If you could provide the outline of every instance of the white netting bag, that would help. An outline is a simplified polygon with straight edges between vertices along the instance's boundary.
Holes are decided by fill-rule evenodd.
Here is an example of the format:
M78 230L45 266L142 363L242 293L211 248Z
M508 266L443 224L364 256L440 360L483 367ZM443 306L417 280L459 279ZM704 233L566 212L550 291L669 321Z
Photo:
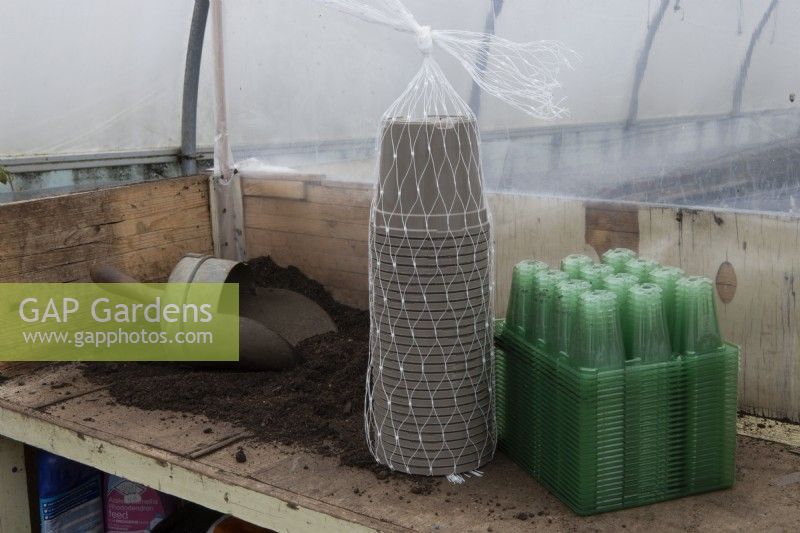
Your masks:
M493 248L490 216L484 192L475 116L446 78L431 54L434 43L457 59L481 89L538 118L552 118L566 111L553 97L559 67L566 63L567 51L556 42L516 43L487 34L458 31L435 31L420 25L398 0L320 0L326 4L369 21L414 34L423 56L422 68L383 116L379 139L378 184L372 205L370 227L370 358L366 381L365 426L369 448L378 462L406 473L453 476L475 470L493 457L495 451L493 321Z

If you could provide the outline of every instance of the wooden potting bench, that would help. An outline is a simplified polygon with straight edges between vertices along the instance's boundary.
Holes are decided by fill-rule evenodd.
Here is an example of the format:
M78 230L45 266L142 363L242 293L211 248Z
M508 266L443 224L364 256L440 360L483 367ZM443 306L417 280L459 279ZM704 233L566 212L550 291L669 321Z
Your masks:
M105 389L83 378L78 365L38 366L24 365L3 366L2 373L8 377L0 386L0 533L26 532L30 526L27 476L23 445L43 449L277 531L436 531L525 531L536 525L565 529L592 525L617 529L623 524L657 524L661 519L695 521L697 506L717 509L700 523L719 526L719 513L731 520L758 521L760 515L736 517L744 497L751 507L761 501L787 524L800 518L796 502L781 495L793 493L791 476L772 479L778 473L800 469L800 456L782 453L783 464L760 464L770 456L758 446L783 451L784 446L740 437L738 458L740 471L747 472L732 491L724 491L591 518L578 518L501 454L483 469L483 477L471 477L462 485L451 485L442 478L432 494L414 494L407 480L381 480L368 470L340 466L338 460L281 445L259 442L257 436L227 423L209 420L197 415L168 411L148 411L116 404ZM740 432L800 445L799 426L783 425L745 417L740 419ZM241 448L248 460L237 463L236 452Z
M740 433L777 440L778 444L740 437L737 449L737 482L733 489L595 517L578 518L501 454L483 470L484 476L455 487L442 480L433 494L413 494L407 481L377 479L369 470L340 467L337 459L260 441L257 436L232 425L185 413L142 410L117 404L105 389L84 379L77 366L0 365L0 434L0 533L25 532L30 526L24 444L52 452L279 531L441 530L474 531L524 531L532 528L620 530L624 524L655 531L665 528L794 530L800 522L800 456L790 451L800 445L797 427L749 417L740 417ZM598 254L612 246L626 246L662 262L715 278L719 295L718 305L725 337L743 347L738 404L743 411L800 421L800 374L796 372L800 301L794 297L794 279L800 275L800 220L793 216L694 210L496 193L490 196L496 236L496 309L505 309L513 263L533 256L554 264L563 256L578 251ZM87 282L89 267L96 262L110 263L145 281L163 281L183 253L212 251L207 176L190 176L0 205L0 282ZM244 180L244 220L250 258L269 254L281 265L293 264L324 285L339 301L365 307L368 293L367 227L372 190L370 184L327 180L316 174ZM241 464L234 458L240 446L248 459Z

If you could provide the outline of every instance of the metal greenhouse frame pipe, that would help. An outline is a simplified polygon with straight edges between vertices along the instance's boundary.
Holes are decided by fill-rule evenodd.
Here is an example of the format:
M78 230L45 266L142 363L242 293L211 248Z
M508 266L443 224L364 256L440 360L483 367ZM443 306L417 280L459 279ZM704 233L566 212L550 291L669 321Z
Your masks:
M772 0L763 15L759 23L752 34L746 53L741 63L736 85L735 85L732 103L732 114L736 115L740 114L741 110L744 86L745 86L755 47L761 36L765 27L778 4L778 0Z
M205 31L209 9L209 0L195 0L187 47L182 102L181 142L180 159L181 168L184 175L197 174L197 117L199 78Z
M646 69L650 53L656 34L659 29L671 0L662 0L657 12L650 23L643 47L638 58L635 70L628 115L625 123L626 127L630 127L636 120L638 115L639 101L639 93Z

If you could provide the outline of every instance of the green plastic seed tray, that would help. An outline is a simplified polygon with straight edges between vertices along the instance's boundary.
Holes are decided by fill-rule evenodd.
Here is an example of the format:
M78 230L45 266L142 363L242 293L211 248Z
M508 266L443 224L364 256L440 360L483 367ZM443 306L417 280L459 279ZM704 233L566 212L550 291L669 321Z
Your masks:
M544 353L540 345L531 343L505 328L504 320L496 323L496 409L499 444L502 450L577 513L587 515L631 507L732 486L734 479L734 466L738 348L727 344L712 352L673 358L669 361L643 364L639 359L627 360L623 369L600 371L577 367L569 357Z

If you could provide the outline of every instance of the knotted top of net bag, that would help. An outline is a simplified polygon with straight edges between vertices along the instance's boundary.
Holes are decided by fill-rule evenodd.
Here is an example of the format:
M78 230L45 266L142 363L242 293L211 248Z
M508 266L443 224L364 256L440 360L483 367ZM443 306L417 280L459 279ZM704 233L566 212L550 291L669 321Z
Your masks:
M570 60L578 58L576 54L557 41L514 42L491 34L456 30L439 30L419 24L411 12L398 0L318 0L323 4L371 23L380 24L415 36L417 45L424 57L422 67L398 99L387 110L383 118L423 119L432 115L473 117L471 110L449 83L431 53L435 45L456 59L483 91L517 108L534 117L547 120L567 115L563 97L557 100L553 93L560 87L558 75L562 66L571 67Z

